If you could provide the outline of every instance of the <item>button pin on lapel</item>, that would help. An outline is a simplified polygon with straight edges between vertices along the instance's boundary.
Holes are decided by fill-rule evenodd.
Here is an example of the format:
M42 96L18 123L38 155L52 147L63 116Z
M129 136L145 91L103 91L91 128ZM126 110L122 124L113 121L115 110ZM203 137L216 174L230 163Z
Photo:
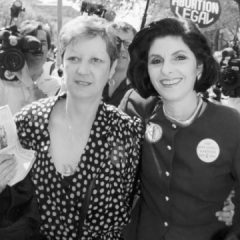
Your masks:
M163 130L162 132L162 127L159 125L155 123L149 122L146 127L145 136L146 139L150 142L154 143L160 140L162 136Z

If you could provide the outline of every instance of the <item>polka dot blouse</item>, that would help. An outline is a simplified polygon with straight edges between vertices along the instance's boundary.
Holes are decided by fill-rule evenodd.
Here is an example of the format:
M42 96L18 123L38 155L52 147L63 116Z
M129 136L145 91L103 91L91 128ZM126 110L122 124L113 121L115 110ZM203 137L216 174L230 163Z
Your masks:
M62 175L57 171L49 153L50 139L48 128L50 114L56 102L60 99L66 97L66 94L61 96L55 97L40 100L31 104L22 109L16 116L16 121L19 138L22 146L28 149L32 149L36 151L36 159L30 172L31 178L35 187L35 194L38 200L41 219L41 226L40 230L46 239L72 240L79 239L84 240L97 239L112 240L123 239L121 234L123 227L130 221L130 211L136 184L143 128L140 120L136 118L132 119L112 106L101 103L91 130L88 141L80 161L74 174L67 177Z

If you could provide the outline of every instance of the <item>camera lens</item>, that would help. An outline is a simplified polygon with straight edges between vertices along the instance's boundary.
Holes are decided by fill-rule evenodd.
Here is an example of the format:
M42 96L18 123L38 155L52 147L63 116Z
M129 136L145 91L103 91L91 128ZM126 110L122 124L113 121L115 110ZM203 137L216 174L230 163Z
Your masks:
M23 53L17 49L8 49L8 51L3 53L2 54L1 58L2 64L6 70L8 70L12 72L15 72L21 70L23 68L25 61L25 59Z

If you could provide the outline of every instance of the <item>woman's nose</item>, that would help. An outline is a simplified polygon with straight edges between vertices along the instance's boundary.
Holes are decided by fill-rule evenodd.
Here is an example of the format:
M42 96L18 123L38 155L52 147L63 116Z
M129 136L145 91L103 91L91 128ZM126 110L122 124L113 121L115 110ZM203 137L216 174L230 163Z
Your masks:
M80 61L78 64L77 70L79 74L87 74L89 71L89 63L86 61Z
M162 68L161 69L162 73L166 75L172 72L173 66L171 62L169 61L164 61L162 65Z

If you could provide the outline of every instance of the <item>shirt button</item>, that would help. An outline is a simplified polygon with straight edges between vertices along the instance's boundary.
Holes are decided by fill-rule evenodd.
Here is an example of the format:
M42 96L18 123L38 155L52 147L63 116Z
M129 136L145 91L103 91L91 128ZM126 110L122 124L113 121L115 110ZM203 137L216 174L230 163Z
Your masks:
M167 196L165 196L165 200L168 201L169 201L169 197Z
M173 148L169 145L167 145L167 149L170 150Z
M165 227L168 227L169 223L168 225L168 222L165 221L164 224Z
M170 173L167 171L165 172L166 176L170 176Z
M177 128L176 124L172 124L172 128L176 129Z

